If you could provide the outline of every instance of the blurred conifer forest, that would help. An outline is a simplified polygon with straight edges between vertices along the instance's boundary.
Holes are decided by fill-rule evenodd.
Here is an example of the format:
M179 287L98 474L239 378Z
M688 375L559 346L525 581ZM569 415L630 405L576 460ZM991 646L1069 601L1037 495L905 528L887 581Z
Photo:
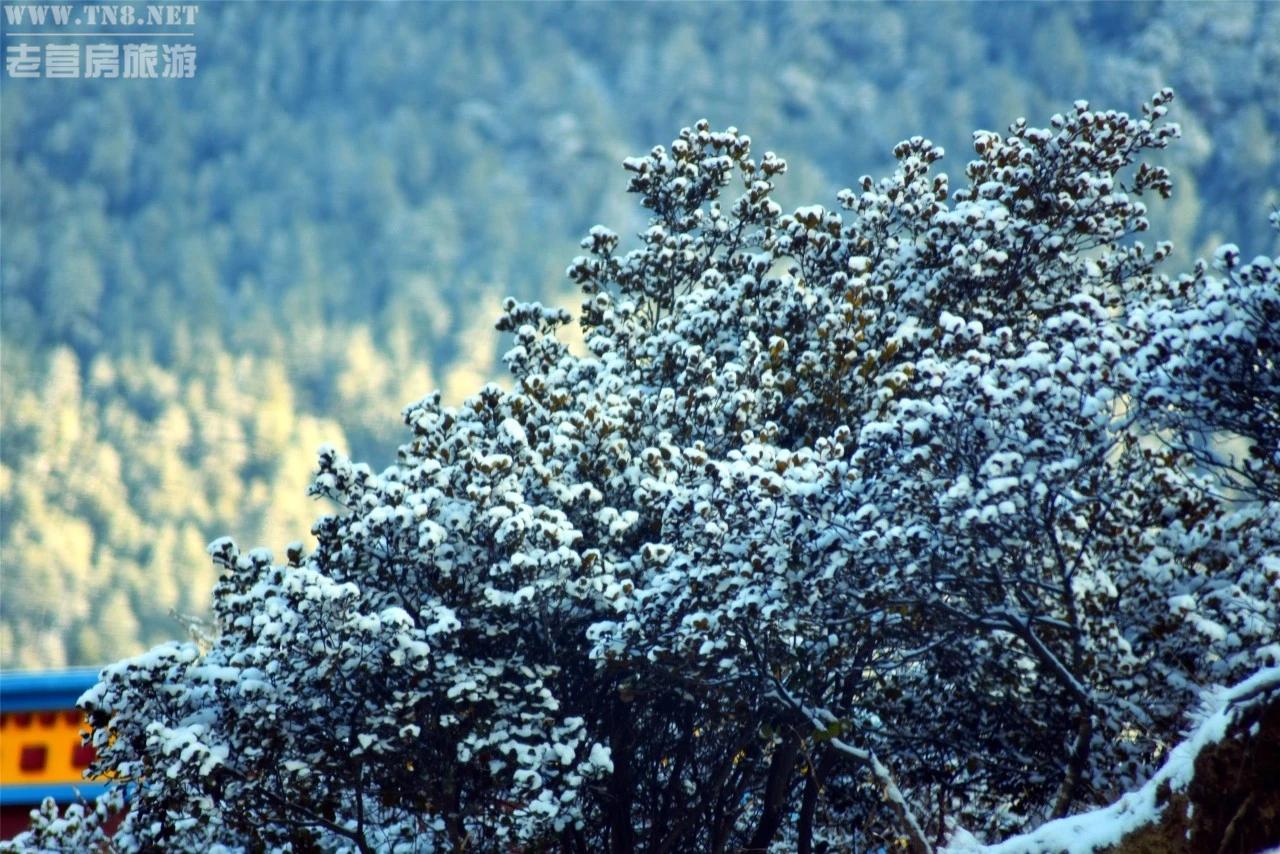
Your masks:
M618 163L701 117L751 133L758 149L784 152L793 168L780 203L827 200L865 173L883 173L899 138L926 133L950 151L942 170L960 174L972 148L960 134L975 126L1002 130L1011 116L1044 116L1081 97L1102 104L1134 105L1165 84L1176 88L1184 139L1163 155L1176 180L1174 201L1153 211L1153 231L1175 238L1180 266L1229 237L1249 255L1280 252L1266 216L1280 201L1280 18L1278 3L864 4L205 3L199 5L197 75L193 80L4 80L0 116L2 175L0 461L0 668L100 664L186 632L181 616L205 613L215 573L205 543L225 533L281 551L320 511L305 495L317 446L328 441L377 466L394 459L401 407L437 387L455 401L499 375L502 343L492 325L504 294L575 308L577 296L563 274L582 234L597 221L641 227Z

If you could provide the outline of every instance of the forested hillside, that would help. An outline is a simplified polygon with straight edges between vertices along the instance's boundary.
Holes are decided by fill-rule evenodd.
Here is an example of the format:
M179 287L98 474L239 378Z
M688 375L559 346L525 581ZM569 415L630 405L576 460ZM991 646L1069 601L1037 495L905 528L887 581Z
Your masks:
M201 5L195 80L5 80L0 118L2 201L0 386L0 668L56 666L113 660L187 630L171 612L198 616L206 610L214 572L204 545L224 533L278 550L318 513L305 493L317 446L328 441L360 459L391 462L400 432L395 412L437 386L454 401L496 372L501 349L492 310L504 293L568 307L577 301L563 271L580 235L598 220L639 229L644 220L616 190L619 161L698 118L737 123L787 153L791 170L780 204L829 199L871 166L887 166L895 141L924 129L964 161L971 141L948 136L959 128L1002 127L1010 115L1048 115L1076 98L1132 105L1165 84L1176 88L1183 141L1162 156L1174 179L1174 200L1153 213L1153 230L1176 240L1175 267L1229 237L1249 254L1280 251L1266 221L1280 191L1280 3L1002 5L998 21L984 5L673 5L238 3Z

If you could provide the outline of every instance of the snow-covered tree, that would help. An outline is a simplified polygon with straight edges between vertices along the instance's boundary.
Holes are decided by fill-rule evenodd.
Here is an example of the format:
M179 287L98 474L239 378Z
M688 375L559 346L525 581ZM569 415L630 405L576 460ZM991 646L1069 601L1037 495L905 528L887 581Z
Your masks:
M404 412L412 436L382 473L325 449L313 489L343 509L316 522L317 549L290 548L284 563L216 541L215 638L160 648L110 667L85 698L103 771L131 787L130 810L112 845L135 849L718 851L847 850L900 841L921 852L958 834L989 842L1114 798L1148 780L1208 687L1237 682L1280 659L1280 505L1274 494L1275 317L1277 274L1266 258L1239 269L1226 251L1227 278L1168 278L1156 270L1170 249L1135 239L1149 227L1141 195L1170 193L1168 173L1143 159L1178 136L1162 91L1136 117L1079 104L1041 130L1019 119L1006 134L979 132L960 186L931 171L944 152L922 137L900 143L894 175L839 194L839 209L810 206L786 214L771 196L787 163L769 151L755 159L747 136L700 123L624 167L651 220L633 249L603 226L592 229L567 274L585 290L580 319L587 354L574 354L557 335L567 312L507 300L498 327L512 334L510 391L490 386L455 409L430 396ZM1216 442L1239 435L1251 451L1228 490L1206 457ZM1218 378L1244 373L1251 384L1238 394ZM49 823L28 844L57 845ZM1195 329L1210 321L1221 328L1208 343Z
M1262 255L1245 264L1236 245L1221 246L1213 263L1223 277L1212 276L1203 262L1168 288L1167 298L1139 307L1133 325L1148 330L1149 340L1139 354L1138 375L1139 413L1154 430L1167 430L1169 445L1221 476L1224 488L1272 500L1280 498L1280 361L1280 273L1274 261ZM1280 232L1279 210L1271 215L1272 225Z

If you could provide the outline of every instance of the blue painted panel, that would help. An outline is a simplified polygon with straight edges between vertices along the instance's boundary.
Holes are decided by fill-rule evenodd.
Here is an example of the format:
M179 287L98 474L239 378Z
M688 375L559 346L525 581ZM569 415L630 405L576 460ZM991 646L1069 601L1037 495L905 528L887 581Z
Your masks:
M0 786L0 806L23 805L29 804L33 806L38 805L45 797L52 797L60 804L76 803L81 796L89 802L106 791L107 784L86 782L79 784L29 784Z
M0 673L0 712L72 710L79 696L98 682L99 668L81 668L81 669L57 671Z

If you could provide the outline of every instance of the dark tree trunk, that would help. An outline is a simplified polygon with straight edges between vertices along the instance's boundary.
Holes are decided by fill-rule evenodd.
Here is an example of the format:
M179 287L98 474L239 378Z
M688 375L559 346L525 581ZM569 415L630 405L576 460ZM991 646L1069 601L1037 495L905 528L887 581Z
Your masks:
M823 751L815 767L811 768L802 798L801 810L798 820L798 854L813 854L812 849L813 824L817 805L823 783L836 759L833 749L827 747Z
M620 699L614 699L611 703L610 747L614 770L609 778L608 791L609 795L608 820L610 831L610 849L613 854L629 854L634 850L635 844L632 820L632 809L634 794L634 785L632 777L632 761L635 741L629 709Z
M745 852L765 852L781 824L791 777L799 752L801 742L798 736L792 734L778 747L772 758L766 785L762 814L755 832L745 848Z

